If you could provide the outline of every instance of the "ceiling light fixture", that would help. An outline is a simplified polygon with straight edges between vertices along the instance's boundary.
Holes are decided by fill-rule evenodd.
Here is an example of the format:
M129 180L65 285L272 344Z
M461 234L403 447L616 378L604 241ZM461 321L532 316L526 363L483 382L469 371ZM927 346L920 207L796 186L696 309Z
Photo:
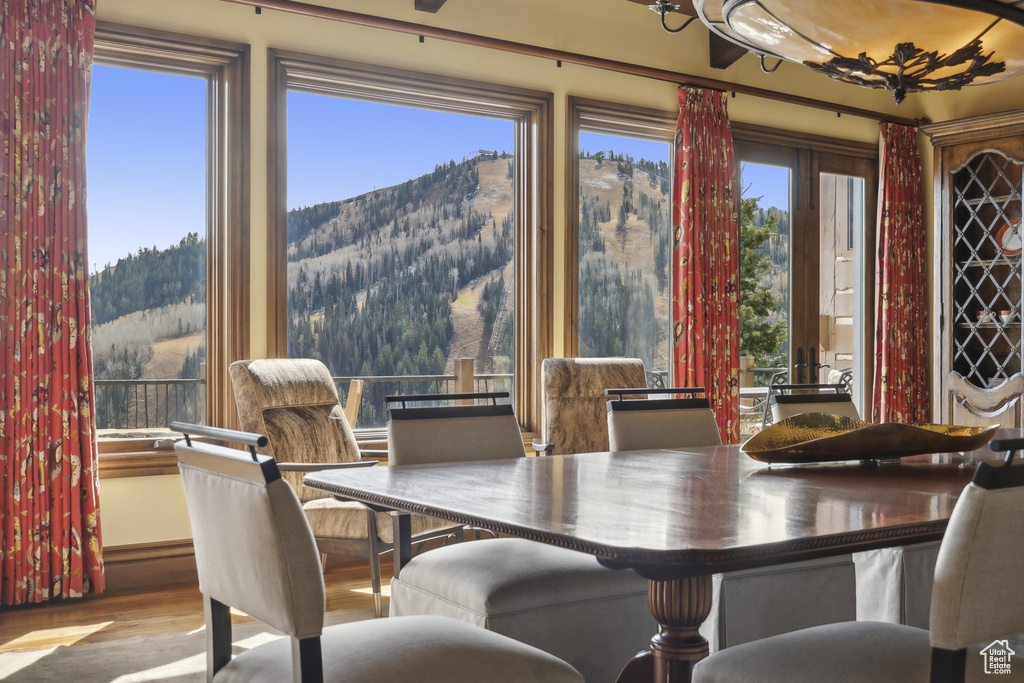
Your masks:
M681 6L667 0L656 0L655 3L647 5L647 8L659 14L661 19L661 24L664 30L670 33L679 33L698 18L695 16L690 18L682 25L675 29L671 29L667 26L665 18L667 14L678 10Z
M910 92L957 90L966 85L988 83L1024 74L1024 0L855 0L841 3L818 0L693 0L698 16L713 32L759 55L763 67L765 56L801 63L834 79L870 88L883 88L891 91L897 104Z

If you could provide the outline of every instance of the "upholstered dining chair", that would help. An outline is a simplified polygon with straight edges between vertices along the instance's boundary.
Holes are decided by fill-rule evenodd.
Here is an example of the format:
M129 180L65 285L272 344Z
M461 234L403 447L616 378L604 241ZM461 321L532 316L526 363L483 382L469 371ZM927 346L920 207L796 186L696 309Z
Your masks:
M284 482L273 458L255 453L257 445L266 443L263 436L175 423L172 427L191 435L175 446L192 528L200 591L203 595L207 638L207 680L220 683L269 681L371 683L405 683L409 681L444 683L548 681L552 683L580 683L583 679L572 667L543 651L456 620L429 616L361 621L324 628L325 590L312 529L293 489ZM263 643L232 657L231 614L232 606L284 633L286 637ZM191 440L192 435L248 445L250 453Z
M1022 672L1017 661L1006 657L1012 638L1024 631L1024 583L1018 579L1024 558L1024 464L1011 464L1013 450L1024 447L1024 438L991 443L993 450L1011 449L1011 455L1004 463L981 463L956 504L942 540L934 574L929 630L882 622L856 621L807 629L730 648L706 658L694 668L694 683L744 682L865 681L885 683L988 681L996 678L985 671L999 672L998 680L1019 680ZM1004 668L995 663L996 650L1002 650Z
M764 426L775 423L798 414L813 412L825 412L860 419L860 415L845 384L781 384L769 387Z
M715 417L707 398L699 398L694 395L706 393L703 387L691 388L662 388L646 390L648 399L628 400L624 397L637 393L635 389L606 389L604 394L616 398L606 404L609 441L610 450L615 451L720 445L722 441ZM650 396L666 395L667 398L654 399ZM690 398L671 398L679 395L688 395Z
M857 611L856 574L852 556L846 555L769 567L712 575L712 608L700 631L708 641L712 652L738 644L811 626L855 619ZM625 400L622 396L631 390L607 390L608 395L619 397L607 404L609 437L613 450L669 449L720 445L721 439L715 417L706 398L682 398ZM662 390L648 390L649 397L661 394L701 394L704 388L675 388ZM811 590L827 594L827 599L807 601L802 597Z
M536 451L551 454L560 454L607 451L609 447L605 404L612 399L603 392L609 388L639 388L638 395L646 393L646 375L642 359L612 357L607 358L550 358L542 360L541 377L542 399L542 436L532 444Z
M292 485L302 502L324 560L331 553L369 558L375 611L379 617L383 612L380 572L380 554L392 550L394 537L393 517L386 512L373 513L360 503L338 501L327 495L302 486L303 475L331 463L362 461L359 449L339 399L337 388L329 371L322 362L312 359L259 359L235 361L229 368L241 429L267 436L267 445L260 451L275 457L286 481ZM457 527L433 518L414 515L411 520L413 537L418 541L448 535Z
M388 441L389 465L402 465L525 457L526 453L519 425L509 400L509 392L474 393L388 396L385 401L388 406ZM447 406L419 405L425 403L451 403Z
M613 570L602 567L592 555L519 538L499 538L469 541L431 550L412 559L391 582L390 615L433 615L453 617L540 648L570 663L591 683L612 682L629 657L647 646L657 627L647 603L647 581L631 570ZM496 402L508 394L389 397L389 467L444 462L526 457L522 435L511 404ZM492 404L413 406L421 400L479 401L481 396Z
M932 577L939 549L937 540L918 544L855 552L852 556L856 574L856 619L861 620L873 620L924 627L928 625ZM835 384L815 385L797 385L781 384L773 387L769 406L773 423L805 412L826 412L859 419L860 415L849 392L850 382L841 381Z

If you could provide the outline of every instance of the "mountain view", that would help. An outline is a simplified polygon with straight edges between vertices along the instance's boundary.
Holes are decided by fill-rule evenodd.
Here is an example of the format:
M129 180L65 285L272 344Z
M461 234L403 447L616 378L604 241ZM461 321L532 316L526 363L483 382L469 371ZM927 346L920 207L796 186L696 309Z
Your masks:
M495 152L468 160L438 165L431 174L355 198L293 210L288 214L288 339L290 356L320 358L337 375L438 375L450 370L452 358L478 358L477 372L511 372L513 267L515 234L512 210L512 156Z
M287 215L288 356L320 358L337 377L450 374L454 358L475 358L477 373L512 373L514 320L514 274L513 158L496 151L437 165L430 174L355 197L292 210ZM580 356L640 356L648 369L667 371L670 257L668 164L609 152L580 153ZM95 376L97 380L199 379L205 352L205 240L192 232L170 249L141 249L91 277ZM120 404L134 400L126 392Z

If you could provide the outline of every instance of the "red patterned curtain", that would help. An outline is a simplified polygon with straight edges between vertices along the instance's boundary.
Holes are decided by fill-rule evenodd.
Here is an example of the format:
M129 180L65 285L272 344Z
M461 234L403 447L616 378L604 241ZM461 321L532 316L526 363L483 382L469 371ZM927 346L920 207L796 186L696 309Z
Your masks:
M921 168L914 127L884 122L881 126L882 141L877 246L875 362L872 417L875 422L921 423L931 421L931 403L928 344L926 335L928 328L928 305L926 249Z
M0 604L15 605L102 591L104 586L98 501L97 459L94 439L92 365L88 339L89 311L87 287L85 177L86 128L95 20L95 0L0 0L0 226L0 257L0 438L0 484L3 496L0 508Z
M680 88L679 93L680 110L676 135L676 156L673 181L674 277L673 304L675 383L681 386L703 386L714 410L724 442L736 442L739 438L738 376L740 355L738 293L739 283L739 204L735 156L725 97L721 92L696 88Z

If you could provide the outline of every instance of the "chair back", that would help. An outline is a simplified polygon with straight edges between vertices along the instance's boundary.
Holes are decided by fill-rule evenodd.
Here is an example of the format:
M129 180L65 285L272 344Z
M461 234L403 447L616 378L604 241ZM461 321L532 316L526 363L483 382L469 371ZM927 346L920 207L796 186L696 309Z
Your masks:
M611 398L604 393L606 389L619 387L636 388L638 397L646 395L646 376L642 360L635 358L549 358L542 361L542 392L543 414L542 439L552 447L551 453L560 454L609 450L608 431L605 405Z
M610 396L617 396L619 400L612 400L607 403L607 420L610 451L696 447L721 445L722 441L716 420L707 398L664 398L641 400L623 400L624 394L632 390L609 389L605 393ZM647 390L649 395L703 394L704 388L672 388Z
M1024 463L1011 463L1012 451L1024 446L1024 438L991 442L992 450L1012 450L1006 464L981 463L974 476L957 501L941 544L936 564L930 611L930 639L933 647L953 651L978 643L986 643L1024 632L1024 582L1020 582L1020 569L1024 564Z
M389 465L402 465L501 459L525 457L526 453L520 428L511 404L496 402L509 399L509 392L496 393L388 396L385 401L389 404L388 440ZM440 406L411 406L407 404L427 401L434 402L441 401L490 401L490 403Z
M327 463L356 461L360 459L358 446L339 400L337 388L329 371L322 362L312 359L257 359L236 361L229 367L241 428L246 431L266 435L269 445L260 451L283 463ZM300 473L286 472L285 476L304 502L327 495L302 486Z
M352 379L349 383L349 387L344 406L344 413L349 424L350 428L355 428L359 413L364 385L364 380L356 379Z
M223 447L187 440L175 446L191 523L200 590L207 597L236 608L269 625L299 639L320 637L323 626L325 594L318 553L313 534L295 492L281 477L273 457ZM201 433L203 429L192 425L176 425ZM234 432L240 440L250 435Z
M831 385L809 384L799 385L783 384L770 387L767 408L771 416L771 424L799 414L814 412L832 413L860 420L860 415L851 395L847 393L844 385L840 384Z

